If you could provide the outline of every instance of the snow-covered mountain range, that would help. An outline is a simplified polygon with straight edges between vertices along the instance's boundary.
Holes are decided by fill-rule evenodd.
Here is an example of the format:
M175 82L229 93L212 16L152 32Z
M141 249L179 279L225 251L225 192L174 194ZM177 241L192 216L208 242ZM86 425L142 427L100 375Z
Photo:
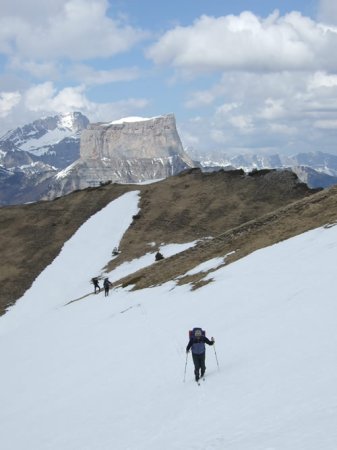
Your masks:
M0 204L22 203L42 199L50 199L73 191L109 181L125 183L132 183L164 178L194 166L193 162L184 151L177 131L173 114L150 118L130 117L107 123L89 124L88 119L79 112L44 118L6 133L0 140Z
M191 148L184 151L176 128L174 116L170 115L151 118L133 117L121 119L106 123L90 124L88 118L79 112L74 112L40 119L24 126L10 131L0 138L0 205L14 204L53 198L89 186L95 186L110 180L114 182L131 183L166 177L190 167L201 165L204 171L237 168L247 171L274 168L280 169L289 168L295 172L301 180L313 188L324 187L337 183L337 156L321 152L300 154L290 157L279 154L271 155L238 155L229 157L220 152L210 152L206 155L198 153Z
M228 156L220 152L210 152L207 154L200 154L192 149L187 150L191 156L200 162L204 171L213 171L222 168L226 170L235 168L242 169L247 172L252 170L275 169L289 169L296 173L300 180L306 183L311 188L323 187L324 188L337 183L337 155L328 154L323 152L315 152L301 153L296 155L290 156L279 154L266 155L254 154L244 154L232 156Z
M65 244L57 257L40 275L29 290L0 320L0 357L3 370L0 371L0 432L2 448L9 450L73 450L77 449L122 450L255 450L270 449L333 450L337 449L336 328L335 319L337 312L335 297L337 282L335 270L337 226L321 227L255 252L236 262L225 266L228 255L223 254L195 266L186 275L200 274L204 283L195 291L189 283L181 285L180 277L149 289L132 291L129 286L112 290L107 298L103 292L95 295L89 281L93 275L115 279L155 263L150 240L148 253L113 270L106 269L113 247L117 245L139 211L138 192L134 191L120 196L85 222ZM199 387L194 381L192 357L185 352L188 339L188 330L196 326L204 327L209 337L215 336L215 347L206 347L206 379ZM174 254L196 243L186 241L184 246L160 244L163 254Z
M280 153L276 154L242 154L229 156L219 151L210 152L206 154L201 154L192 149L187 150L191 157L201 162L203 166L218 166L222 167L231 166L248 171L255 169L285 168L301 166L309 167L319 172L332 176L337 176L337 155L334 155L318 151L316 152L301 153L291 156L284 155Z

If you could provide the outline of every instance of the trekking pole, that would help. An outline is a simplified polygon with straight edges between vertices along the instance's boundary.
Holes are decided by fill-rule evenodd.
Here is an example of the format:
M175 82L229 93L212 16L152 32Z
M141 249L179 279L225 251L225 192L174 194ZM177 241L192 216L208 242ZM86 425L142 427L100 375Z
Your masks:
M186 359L185 366L184 377L183 382L185 382L186 376L187 363L188 359L188 352L186 352Z
M217 364L218 368L219 371L220 369L219 365L216 351L215 346L215 344L213 344L214 351Z

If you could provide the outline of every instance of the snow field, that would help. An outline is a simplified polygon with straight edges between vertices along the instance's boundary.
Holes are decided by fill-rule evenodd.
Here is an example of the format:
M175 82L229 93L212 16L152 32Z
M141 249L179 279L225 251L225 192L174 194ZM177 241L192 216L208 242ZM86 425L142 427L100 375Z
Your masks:
M215 281L193 292L189 286L178 287L172 282L155 288L132 292L114 289L106 299L103 293L66 305L80 293L88 291L87 283L94 271L101 270L108 258L105 246L96 242L95 251L82 255L76 239L83 233L80 242L92 242L92 231L106 222L102 211L92 218L98 222L90 229L89 220L65 246L58 258L45 270L26 294L0 321L0 356L4 370L0 372L1 387L0 440L4 449L65 450L182 450L335 450L337 446L336 416L337 412L337 366L336 359L337 337L335 321L337 306L334 295L337 283L334 264L337 244L337 227L315 230L252 254L208 275ZM214 336L220 367L218 371L213 348L207 346L207 379L199 388L193 380L193 364L189 354L185 384L183 383L188 329L202 325L209 337ZM114 215L116 205L125 218L126 228L137 206L137 196L125 195L109 205ZM69 277L69 286L59 286L55 277L74 266L74 259L84 263L76 274L83 284L77 285L76 276ZM125 231L111 231L112 248ZM54 287L46 292L46 283ZM214 269L220 263L214 259ZM69 257L65 251L69 246Z

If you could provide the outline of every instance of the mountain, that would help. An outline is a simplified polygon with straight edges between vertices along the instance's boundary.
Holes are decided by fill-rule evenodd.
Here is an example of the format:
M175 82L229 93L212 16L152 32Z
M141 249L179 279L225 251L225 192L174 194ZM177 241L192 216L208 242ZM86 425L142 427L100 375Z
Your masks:
M199 153L192 148L186 150L192 158L200 161L204 167L212 165L221 167L231 165L237 168L241 168L246 171L254 169L289 168L289 167L304 166L309 167L319 172L325 173L332 176L337 176L337 155L328 154L323 152L314 152L302 153L291 156L280 154L242 154L230 156L218 151L209 152L205 154Z
M239 155L229 157L220 152L210 152L206 155L201 155L192 149L184 150L177 130L174 114L170 114L151 118L127 117L112 122L91 124L87 118L79 112L75 112L40 119L24 126L8 132L0 138L0 206L18 204L42 200L49 200L69 193L75 190L97 186L103 183L139 183L166 178L191 167L201 167L204 172L223 170L243 169L247 172L260 169L290 169L311 188L332 186L337 180L337 156L320 152L299 154L291 157L279 154L271 155Z
M37 198L41 198L49 188L50 184L50 179L55 175L56 170L52 167L40 162L35 162L25 166L24 170L8 170L0 167L0 205L17 204L31 202L35 202Z
M251 154L236 155L230 157L220 152L210 152L205 155L199 154L192 149L188 149L190 156L200 161L202 167L204 171L218 170L221 168L239 168L248 172L252 170L271 169L289 169L295 172L303 182L307 183L310 188L320 187L327 187L337 183L337 156L321 152L317 152L303 153L292 156L287 156L280 154L267 155Z
M98 185L105 182L133 183L165 178L178 173L185 169L196 165L184 151L176 128L175 117L171 114L148 119L136 117L130 117L108 123L90 124L87 118L80 113L72 113L42 119L8 133L0 139L0 167L15 174L10 183L6 180L2 182L0 177L0 204L4 205L49 199L64 195L75 190Z
M301 181L305 183L311 188L316 188L320 187L325 188L337 184L337 176L332 176L322 172L315 170L308 166L295 166L290 169L298 176Z
M71 165L56 175L55 180L47 198L63 195L77 189L81 189L107 182L130 183L137 183L164 178L175 175L184 170L195 166L195 164L184 151L176 126L175 118L173 114L148 119L136 117L131 117L108 123L91 124L81 133L80 150L80 158Z
M21 221L20 210L36 220L23 222L16 236L35 231L36 250L44 227L51 232L43 236L45 246L54 246L54 235L64 232L62 247L25 294L0 320L1 395L1 442L4 449L64 450L83 449L117 450L198 449L228 450L277 449L333 450L337 447L336 419L336 304L334 296L337 287L334 262L337 237L336 217L337 187L309 194L237 227L227 228L235 207L245 200L245 191L236 189L236 182L249 185L251 209L260 205L256 189L272 196L271 178L280 175L277 171L246 175L241 172L208 174L192 171L140 189L109 185L74 193L54 201L0 209L1 225L7 226L3 211ZM202 325L208 337L215 336L215 346L206 349L206 379L200 387L194 381L192 357L185 352L189 329ZM106 299L103 293L95 295L90 280L93 275L108 276L113 282L133 276L133 283L113 289ZM188 214L187 192L195 191L200 186L198 201L215 213L208 221ZM112 269L108 268L113 247L120 242L121 253L114 259L115 264L142 236L143 256L122 261ZM156 211L157 222L150 221L149 189L160 186L161 209ZM277 197L285 197L295 175L286 172ZM146 289L131 289L146 270L148 274ZM228 199L227 208L218 208L218 195L222 187L223 196ZM154 255L158 246L166 257L155 264ZM189 232L195 228L204 239L197 243ZM214 217L221 233L211 238ZM160 234L154 223L172 231ZM19 252L23 247L15 240L12 248ZM33 262L26 259L26 270L33 270ZM22 281L12 276L12 286ZM212 258L209 247L218 249ZM101 201L94 214L92 205ZM162 284L158 274L166 275ZM212 196L212 187L219 188Z
M0 205L4 205L36 201L42 198L49 189L50 183L54 176L61 170L70 164L79 157L79 145L81 132L88 126L89 120L79 112L75 112L41 119L10 131L0 138L0 168L7 173L6 177L0 175Z
M7 168L19 167L22 166L22 158L31 158L35 161L39 161L59 169L63 169L73 162L79 155L79 143L81 132L89 125L89 120L79 112L62 114L37 120L22 127L17 128L8 132L0 138L0 148L5 154L0 162Z

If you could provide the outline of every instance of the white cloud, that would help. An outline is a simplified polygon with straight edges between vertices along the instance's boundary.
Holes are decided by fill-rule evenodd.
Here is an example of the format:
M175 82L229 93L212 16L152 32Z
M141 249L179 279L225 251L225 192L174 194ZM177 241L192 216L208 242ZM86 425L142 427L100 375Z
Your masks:
M215 98L215 97L211 91L202 91L198 92L194 92L190 97L185 103L186 108L194 108L202 106L208 105L214 102Z
M146 98L127 98L121 101L101 103L95 102L88 99L85 86L68 87L58 90L52 82L46 82L31 87L21 93L17 92L2 92L0 95L0 117L5 118L0 125L0 135L15 127L25 124L42 116L73 111L80 111L88 117L90 121L112 121L127 116L134 115L135 111L143 109L148 106L149 102Z
M70 111L79 111L96 120L108 120L121 117L126 113L130 113L137 109L143 109L149 102L145 99L135 99L131 98L116 102L106 103L99 103L90 101L86 95L86 87L82 85L74 87L67 87L57 91L52 82L46 82L35 86L27 90L23 95L25 108L30 111L45 113L49 113L53 112L62 113Z
M308 86L309 89L316 89L324 87L330 88L336 86L337 86L337 75L330 75L325 72L319 71L314 73L309 81Z
M224 130L216 129L212 128L210 131L210 136L213 142L217 144L226 144L228 141L228 137L227 132L226 134Z
M262 72L276 72L285 70L292 71L328 68L337 68L337 61L330 56L335 50L337 43L337 31L332 28L328 29L297 12L293 12L281 17L277 12L264 19L246 11L237 16L231 15L217 18L205 16L200 17L191 26L177 27L165 33L147 52L147 56L157 64L169 65L180 70L183 74L194 75L205 72L236 70Z
M297 131L297 129L296 128L285 124L275 123L270 123L270 125L269 126L272 133L275 133L287 135L295 135Z
M244 132L247 132L253 128L253 122L251 117L243 115L235 115L229 118L229 122L230 124Z
M0 117L2 118L8 116L8 115L15 106L20 102L21 96L19 92L0 92Z
M140 59L128 69L124 58L121 66L117 66L118 58L111 62L110 57L129 50L148 36L143 30L130 26L125 18L109 16L108 0L33 0L24 3L20 0L12 0L2 5L0 21L0 50L5 56L5 71L0 78L1 87L0 106L1 127L3 131L43 115L80 109L92 121L112 121L146 109L150 102L143 93L145 88L144 78L132 87L132 92L140 92L145 98L126 98L122 100L99 103L94 100L95 95L102 92L100 85L137 80L149 72L155 84L147 83L152 95L162 89L156 101L159 108L167 103L167 95L173 94L169 101L173 106L185 144L200 148L261 149L292 152L321 149L328 151L336 148L337 136L333 139L337 118L337 61L334 55L337 42L337 30L328 19L322 24L294 12L283 16L276 12L263 19L248 11L236 16L214 17L202 16L189 26L176 26L164 34L147 52L147 56L165 69L173 67L174 71L164 72L159 68L150 72L143 67ZM324 14L333 16L335 3L321 0L320 15L323 21ZM180 85L181 75L188 77L184 86ZM118 99L124 92L116 87ZM193 109L196 117L187 120ZM101 58L110 58L100 65ZM37 84L31 86L33 76ZM166 84L160 78L164 73ZM177 97L182 104L174 103ZM112 88L108 95L115 95ZM181 106L190 111L182 111Z
M184 144L185 146L190 147L190 146L193 147L197 146L200 144L200 140L199 137L194 134L193 135L187 132L182 131L183 138Z
M337 131L337 80L335 75L320 71L314 72L247 73L239 71L224 74L219 82L214 84L207 90L188 93L192 99L208 97L208 91L214 100L204 113L204 119L195 124L191 121L184 127L184 131L199 137L201 149L221 149L227 151L236 152L243 148L258 152L263 148L273 152L284 152L288 154L293 154L302 151L314 151L318 150L336 153Z
M284 116L286 111L285 112L284 105L284 101L283 99L279 99L267 98L264 105L259 114L260 117L267 119L276 119Z
M111 83L123 81L124 82L135 80L139 78L141 74L140 68L135 67L121 68L109 70L96 70L90 66L83 64L78 64L80 65L75 65L69 70L69 74L73 79L78 80L83 83L87 86L92 85L98 85Z
M51 82L45 82L45 83L34 86L30 88L25 92L24 97L24 105L26 109L34 112L50 110L52 100L56 92L55 88Z
M13 0L9 1L1 1L1 13L2 17L8 16L11 17L18 17L25 20L29 21L33 21L37 23L41 22L41 19L50 16L57 14L63 7L68 0L53 0L52 2L48 2L44 0L31 0L27 1L17 0Z
M55 79L59 76L60 70L56 62L50 60L46 60L42 62L39 62L31 60L22 60L18 57L14 57L9 60L8 69L15 71L24 71L34 76L35 78L40 79L51 78Z
M326 23L331 24L337 24L337 5L336 0L320 0L319 3L319 13L318 15L320 20Z
M126 51L149 35L142 30L134 28L116 19L109 18L107 14L108 4L107 0L69 0L62 2L58 2L56 9L48 10L45 18L36 25L30 17L23 17L13 11L11 15L6 16L3 12L0 21L0 51L25 59L35 60L48 59L52 54L53 59L67 58L71 60L80 60L92 58L107 57Z
M218 115L226 114L226 115L230 112L240 107L242 105L238 103L225 103L223 104L217 108L215 113Z
M314 127L321 129L326 130L326 129L337 130L337 118L333 120L319 120L314 122Z

